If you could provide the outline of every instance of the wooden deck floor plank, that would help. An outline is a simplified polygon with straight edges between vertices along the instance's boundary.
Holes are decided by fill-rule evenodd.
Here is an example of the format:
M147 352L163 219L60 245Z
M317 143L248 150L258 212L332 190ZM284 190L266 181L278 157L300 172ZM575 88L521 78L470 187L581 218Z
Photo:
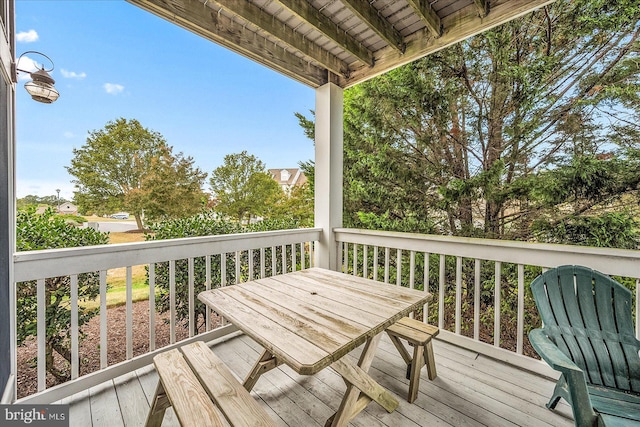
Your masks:
M553 424L558 421L557 415L548 411L539 412L539 408L543 408L548 398L544 395L530 392L522 387L522 385L516 385L510 377L508 381L495 375L496 370L494 360L494 369L490 374L477 369L469 369L469 366L460 362L453 358L440 356L436 356L436 362L439 373L443 367L451 370L453 376L463 376L478 387L479 383L485 388L488 386L500 392L492 392L491 394L500 400L530 415L534 414L544 421ZM380 350L392 353L397 350L391 345L382 344ZM534 376L523 371L516 373L512 373L513 377ZM422 384L427 381L426 370L423 370L420 383ZM548 391L549 395L553 390L553 385L550 382ZM442 343L438 342L435 346L440 347ZM520 381L526 383L530 381Z
M69 418L70 422L69 427L83 427L90 426L92 422L91 413L91 406L89 396L89 390L87 389L61 400L59 404L69 404Z
M450 387L446 380L441 375L432 382L427 378L421 379L418 396L413 405L406 404L419 408L453 426L466 426L497 425L497 417L485 409L482 404L460 395L459 391L454 387ZM406 397L408 382L405 377L406 369L401 357L397 355L396 359L392 358L377 357L373 364L371 374L384 387L397 394ZM500 424L506 426L515 424L503 420Z
M89 391L91 408L92 422L92 427L114 427L125 426L120 409L113 381L109 381L90 388Z
M321 426L318 422L301 408L297 404L291 397L286 388L281 388L277 381L272 380L273 371L263 374L251 392L252 396L258 395L275 414L288 426ZM222 345L213 347L213 350L223 361L238 377L241 381L251 368L254 362L258 359L259 355L256 351L253 355L245 350L238 351L230 345L226 345L236 340L232 340Z
M544 406L545 399L540 396L512 388L510 383L496 381L491 375L479 373L460 364L451 358L441 358L440 362L436 361L440 380L446 379L447 383L459 390L459 395L473 401L474 399L486 409L503 418L522 425L547 425L552 426L573 425L573 421L567 419L560 415L547 410ZM429 380L424 375L421 379L421 385ZM521 371L520 378L530 374ZM502 390L500 386L507 387L508 391ZM529 399L533 395L533 402Z
M316 420L327 420L335 411L322 401L312 394L306 389L296 382L291 380L291 378L280 369L274 369L268 373L269 377L271 381L280 385L281 389L285 389L288 395L303 411ZM259 353L254 353L255 348L249 346L245 340L239 340L242 346L235 349L240 354L248 354L253 353L257 359Z
M315 396L330 408L333 414L337 410L346 389L346 385L339 375L330 369L323 370L312 376L306 376L300 375L285 365L280 365L280 369L290 377L306 388ZM384 427L388 425L374 416L364 410L350 423L355 426L368 427ZM260 349L259 345L248 337L244 336L238 339L257 353ZM326 420L317 420L323 425Z
M453 426L478 427L482 425L496 426L533 425L573 426L570 406L561 403L558 411L550 411L544 407L548 397L545 393L553 389L554 382L438 340L434 343L438 376L434 381L428 381L425 368L422 373L418 398L412 405L405 401L408 383L405 377L405 365L391 342L384 335L370 371L373 378L397 396L400 404L397 410L390 414L373 402L351 422L350 426L361 427ZM252 394L281 427L322 426L327 418L337 409L346 386L340 376L331 369L326 369L313 376L303 376L282 365L259 380ZM70 426L105 426L136 425L145 418L149 403L157 382L156 370L150 365L123 377L113 380L67 398L60 403L70 403ZM250 338L242 335L214 346L214 350L239 378L243 378L260 354L261 347ZM163 423L163 427L173 427L179 425L170 408ZM360 348L347 356L354 360L359 356Z
M147 400L142 386L135 371L114 379L114 384L124 424L127 426L144 425L149 408L149 404Z
M553 383L547 379L536 375L531 375L529 380L524 384L519 380L523 371L516 367L505 364L501 364L499 370L496 370L496 360L490 358L482 355L479 355L465 360L464 364L473 368L474 370L483 372L493 376L520 386L524 389L545 396L550 396L553 390ZM437 361L440 355L449 356L459 348L454 345L436 339L434 342L434 351Z
M141 386L148 405L149 405L154 396L158 380L158 375L155 370L153 364L148 365L135 371ZM172 408L168 408L165 413L162 424L162 427L179 427L179 422Z

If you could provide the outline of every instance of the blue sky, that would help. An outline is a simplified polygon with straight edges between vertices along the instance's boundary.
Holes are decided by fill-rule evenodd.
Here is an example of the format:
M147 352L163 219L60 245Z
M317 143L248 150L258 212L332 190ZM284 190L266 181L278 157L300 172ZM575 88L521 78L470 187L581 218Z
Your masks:
M103 128L107 122L121 117L139 120L143 126L161 133L174 150L193 157L197 166L208 173L221 164L225 155L246 150L260 159L270 168L297 167L298 162L314 158L313 143L305 137L294 115L295 111L308 114L315 102L314 90L227 50L122 0L16 0L17 55L30 50L43 52L55 62L55 69L51 74L61 95L55 103L48 105L32 101L22 86L28 76L21 73L17 89L16 156L17 198L33 193L40 196L55 195L55 188L61 189L61 197L71 199L74 187L65 167L70 164L73 149L85 144L88 132ZM31 57L41 63L41 57Z

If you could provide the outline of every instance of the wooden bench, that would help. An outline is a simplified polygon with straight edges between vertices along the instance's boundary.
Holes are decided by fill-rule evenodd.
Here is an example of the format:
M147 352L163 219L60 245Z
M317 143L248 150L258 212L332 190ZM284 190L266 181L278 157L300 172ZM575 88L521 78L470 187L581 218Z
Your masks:
M423 322L405 317L389 327L386 331L407 365L407 377L410 381L408 396L407 401L411 403L416 399L418 393L421 367L427 365L428 379L432 380L437 377L435 361L431 339L439 333L438 327L423 323ZM399 339L405 339L413 348L413 358Z
M167 408L172 406L181 426L276 426L273 421L266 412L242 385L236 379L226 366L201 340L188 345L159 354L154 357L154 364L159 376L157 388L146 422L147 427L160 426Z

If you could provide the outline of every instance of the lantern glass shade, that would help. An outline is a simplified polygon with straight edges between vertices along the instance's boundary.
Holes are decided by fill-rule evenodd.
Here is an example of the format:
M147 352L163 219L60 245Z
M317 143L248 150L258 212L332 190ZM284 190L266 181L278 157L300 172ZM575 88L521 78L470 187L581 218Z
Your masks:
M27 82L24 86L27 91L31 96L36 101L49 104L57 100L59 96L59 92L55 88L53 85L46 82L34 80L34 81Z

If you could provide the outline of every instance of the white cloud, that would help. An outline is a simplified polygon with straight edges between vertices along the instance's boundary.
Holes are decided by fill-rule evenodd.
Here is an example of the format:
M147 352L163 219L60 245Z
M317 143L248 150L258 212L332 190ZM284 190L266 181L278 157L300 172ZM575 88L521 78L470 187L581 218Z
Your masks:
M64 137L70 139L75 137L75 134L73 132L69 131L65 131L63 134Z
M22 42L29 43L37 41L39 38L38 34L35 30L31 29L31 30L24 32L20 32L16 34L16 39L18 42Z
M105 83L103 86L105 90L108 94L116 95L123 92L125 87L119 84L109 83Z
M77 73L73 71L69 71L64 69L61 69L61 73L63 77L67 78L78 79L82 79L86 78L86 73L84 72Z

